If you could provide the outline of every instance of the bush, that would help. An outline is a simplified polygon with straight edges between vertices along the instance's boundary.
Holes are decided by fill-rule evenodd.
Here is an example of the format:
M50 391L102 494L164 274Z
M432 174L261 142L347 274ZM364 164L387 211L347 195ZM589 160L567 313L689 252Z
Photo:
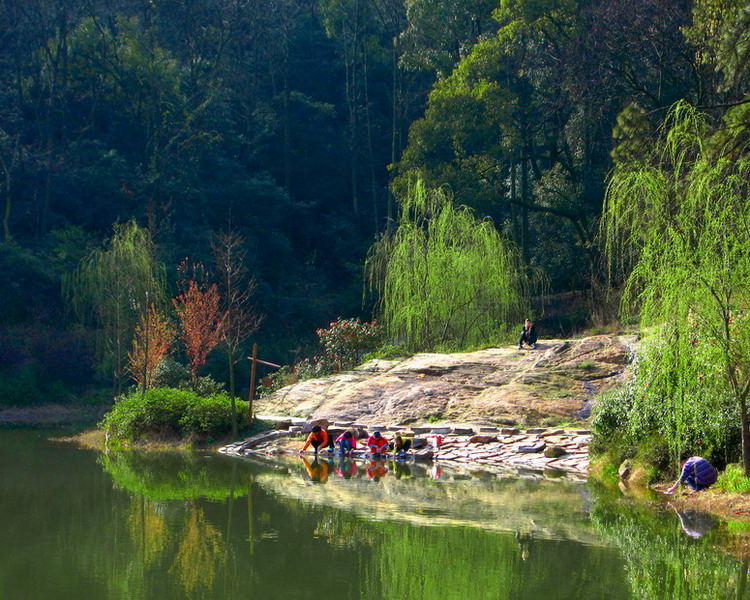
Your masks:
M231 401L227 393L213 395L199 398L195 401L188 404L186 412L179 420L180 427L183 434L216 437L231 431ZM237 410L240 415L247 410L247 403L237 400ZM245 405L245 411L241 408Z
M163 436L172 437L176 435L206 437L215 437L231 431L231 401L226 393L203 397L192 391L172 388L155 388L146 391L145 395L137 392L119 398L112 409L99 425L112 436L125 440L136 441L148 436Z
M155 371L153 382L155 388L170 388L196 392L197 396L206 397L216 395L223 391L223 385L217 382L209 376L204 376L198 377L194 386L191 372L189 368L170 358L165 358L160 362Z
M716 384L705 361L696 361L694 354L676 351L664 338L656 334L642 344L632 367L633 376L627 383L610 393L600 396L594 409L592 421L593 437L590 449L593 454L607 453L614 458L623 454L623 449L636 448L643 459L661 469L668 468L669 456L673 461L684 451L701 455L715 464L722 464L735 458L739 452L739 414L736 406L727 396L727 391Z
M344 319L340 318L330 324L328 328L321 328L316 331L325 354L318 361L322 361L325 368L331 371L342 371L353 367L359 364L364 354L378 346L382 336L382 328L375 321L362 323L358 318L350 319Z

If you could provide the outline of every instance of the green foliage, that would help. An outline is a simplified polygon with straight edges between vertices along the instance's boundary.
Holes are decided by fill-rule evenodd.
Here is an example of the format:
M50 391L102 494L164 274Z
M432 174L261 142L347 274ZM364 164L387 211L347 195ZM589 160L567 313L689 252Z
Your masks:
M201 397L193 391L168 388L153 388L143 393L137 392L119 398L112 409L99 425L112 436L124 440L135 441L152 436L180 436L214 437L231 432L231 401L226 393L205 397Z
M652 155L618 165L611 175L603 224L607 239L607 249L612 262L632 266L623 295L623 309L640 317L642 327L654 327L644 350L632 388L624 421L631 434L661 431L675 454L681 446L693 449L700 442L709 454L722 450L730 454L733 428L728 423L746 414L750 382L750 320L747 315L750 292L750 237L739 233L750 227L750 158L733 158L721 132L713 132L706 117L684 103L677 103L670 113ZM750 470L750 455L744 462Z
M712 487L728 492L739 493L746 493L750 492L750 479L745 475L741 464L735 463L726 464L725 470L719 474L718 479Z
M2 376L0 376L0 405L7 407L22 406L52 402L53 398L42 392L40 388L39 377L33 365L26 364L12 370L3 369ZM54 398L55 403L60 398Z
M731 401L716 395L717 390L705 384L689 354L662 337L660 329L653 337L643 341L632 367L632 378L619 389L599 397L593 413L592 426L594 433L592 452L609 454L616 463L641 453L645 461L663 468L667 466L664 452L657 450L652 454L647 450L654 440L665 446L674 464L684 450L721 462L736 454L739 435L739 416Z
M155 248L149 231L141 227L133 220L125 224L115 224L113 235L106 248L98 248L89 253L79 264L76 271L64 279L64 289L66 297L80 319L94 325L98 333L97 342L98 359L104 371L112 373L119 391L126 376L128 357L138 320L142 312L152 305L160 306L164 302L165 292L164 268L154 257Z
M427 190L422 182L417 182L403 199L397 229L385 233L371 248L366 265L371 288L378 291L378 311L389 339L411 350L423 350L448 345L456 349L508 339L509 333L528 311L529 281L523 270L518 252L495 228L490 220L478 220L467 207L455 208L446 190Z
M194 391L198 396L206 397L218 394L224 391L224 386L216 381L209 375L197 377L193 382L191 370L186 366L170 358L165 358L159 364L155 371L153 383L155 387L177 388L177 389Z

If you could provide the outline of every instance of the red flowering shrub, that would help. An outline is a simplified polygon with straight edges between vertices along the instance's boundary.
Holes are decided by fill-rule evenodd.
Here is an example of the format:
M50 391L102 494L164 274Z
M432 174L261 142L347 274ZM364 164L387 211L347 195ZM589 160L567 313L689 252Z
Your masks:
M330 324L328 328L321 328L316 331L325 354L317 359L327 371L342 371L353 367L361 362L362 356L379 345L382 337L382 327L375 322L361 322L359 318L349 319L340 318Z

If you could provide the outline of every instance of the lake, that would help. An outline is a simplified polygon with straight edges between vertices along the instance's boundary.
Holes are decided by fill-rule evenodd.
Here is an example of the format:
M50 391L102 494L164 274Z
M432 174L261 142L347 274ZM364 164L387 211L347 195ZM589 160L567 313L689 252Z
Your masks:
M726 525L699 513L680 514L669 507L648 508L622 494L552 473L494 473L442 469L430 464L353 462L342 460L246 460L205 453L100 453L50 441L50 431L0 429L0 599L24 600L73 598L112 599L257 598L318 599L322 596L356 599L441 600L459 599L748 598L748 564L716 549L725 541Z

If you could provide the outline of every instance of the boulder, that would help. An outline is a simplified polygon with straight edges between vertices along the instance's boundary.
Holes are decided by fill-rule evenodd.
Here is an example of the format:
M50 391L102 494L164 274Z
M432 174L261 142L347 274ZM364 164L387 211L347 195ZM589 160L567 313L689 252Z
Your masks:
M312 428L316 425L320 426L323 429L327 430L329 426L329 422L328 419L320 418L322 419L307 420L303 426L302 430L304 433L308 433L312 431Z
M290 420L278 420L280 421L276 421L274 425L274 429L279 430L289 430L292 425L292 421Z
M553 429L555 430L550 430L540 434L540 437L549 437L559 435L561 435L565 433L563 429Z
M458 435L472 435L475 433L473 429L469 428L454 428L453 430L453 434Z
M476 435L472 437L468 440L472 443L485 444L498 441L496 436L482 435Z
M527 445L519 445L516 450L520 453L538 453L543 451L546 446L546 442L542 441L535 444Z
M626 480L629 478L632 472L632 462L629 458L623 461L618 470L618 474L621 479Z
M428 444L427 445L427 440L423 438L413 438L412 441L412 449L416 449L425 448Z
M415 458L419 460L431 460L434 455L433 450L429 449L422 449L414 453Z
M566 450L559 446L549 446L545 448L544 453L545 457L550 458L558 458L566 454Z
M520 430L516 428L502 428L500 431L501 434L506 435L516 435L520 433Z

